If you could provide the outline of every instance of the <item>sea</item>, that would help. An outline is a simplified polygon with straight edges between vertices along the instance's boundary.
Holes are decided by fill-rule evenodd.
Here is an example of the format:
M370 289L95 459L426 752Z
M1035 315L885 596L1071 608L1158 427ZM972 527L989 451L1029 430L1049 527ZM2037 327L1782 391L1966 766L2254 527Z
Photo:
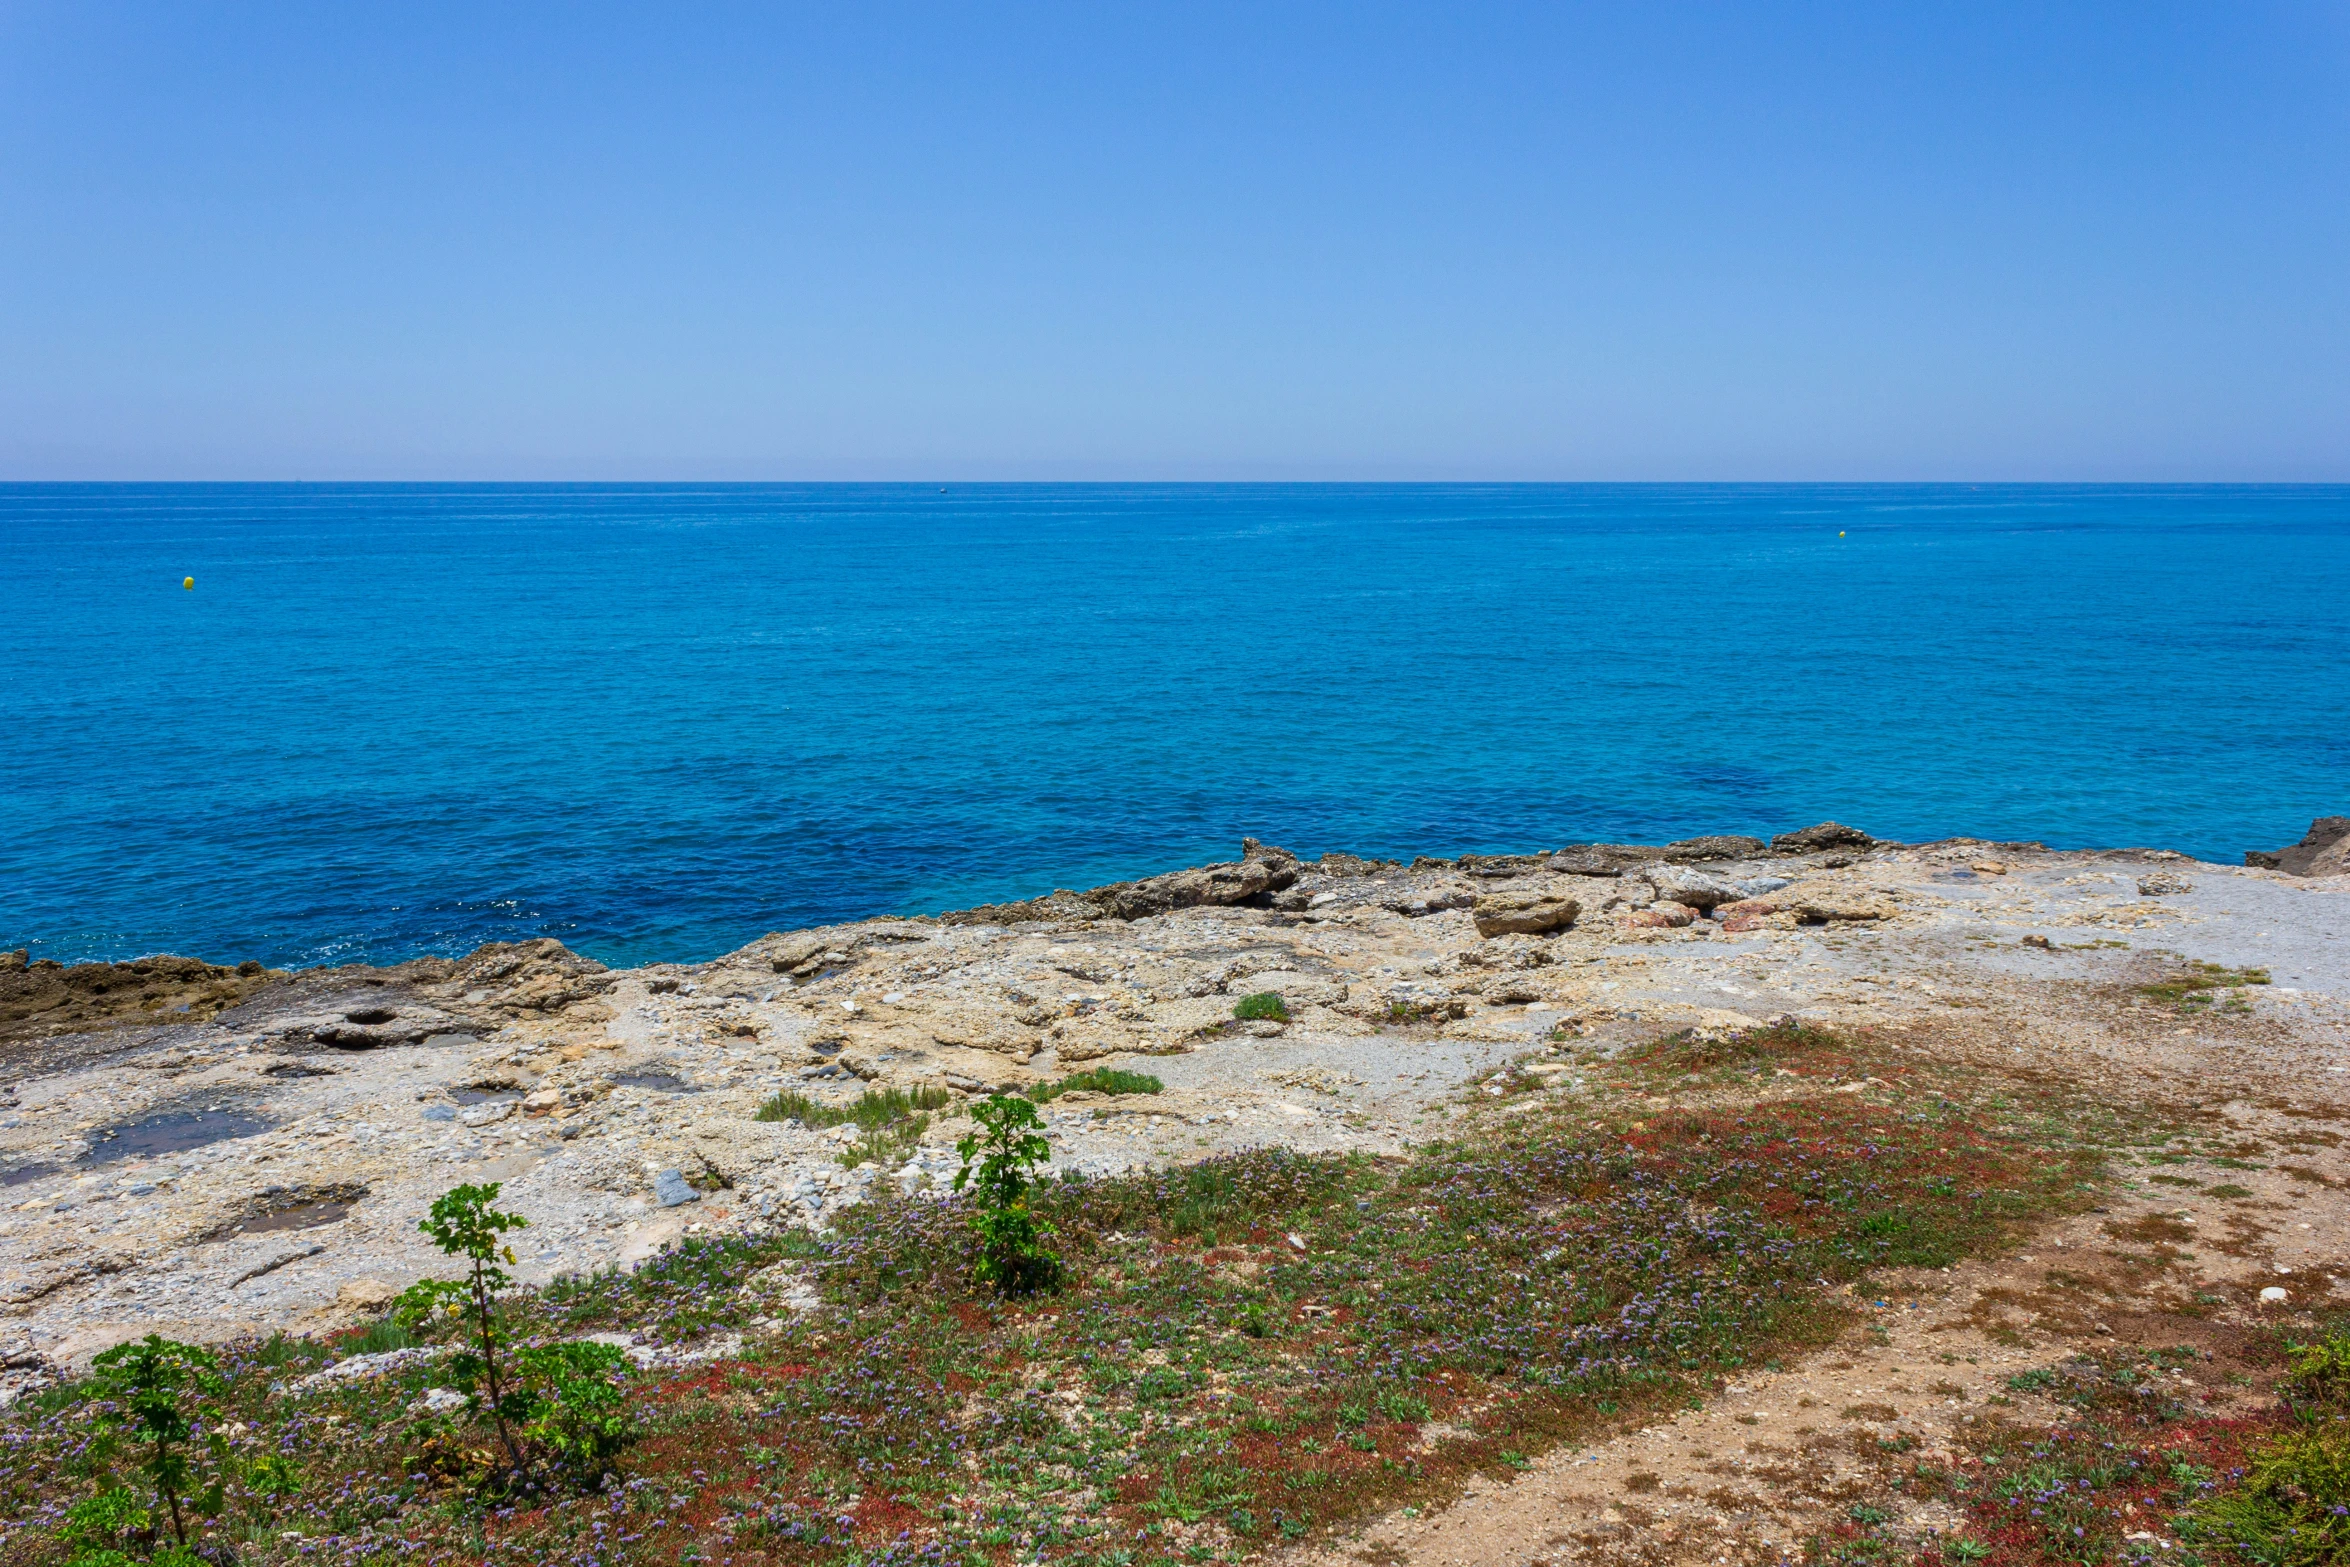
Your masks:
M1832 818L1908 842L1961 834L2066 847L2151 846L2223 861L2296 840L2314 815L2350 811L2350 487L1366 485L43 485L0 486L0 945L67 962L165 952L284 965L394 961L545 934L610 963L704 959L779 928L1004 900L1236 857L1244 834L1294 850L1406 857L1787 830Z

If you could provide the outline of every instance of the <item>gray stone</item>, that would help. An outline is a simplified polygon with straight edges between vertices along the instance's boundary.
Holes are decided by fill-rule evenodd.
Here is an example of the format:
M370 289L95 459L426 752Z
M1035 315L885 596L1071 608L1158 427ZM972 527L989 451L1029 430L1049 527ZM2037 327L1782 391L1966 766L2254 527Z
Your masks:
M1663 857L1668 861L1679 862L1750 859L1760 857L1770 852L1770 847L1762 839L1740 835L1709 835L1674 842L1665 846Z
M1344 982L1291 970L1272 970L1236 978L1226 984L1224 990L1227 995L1242 997L1270 993L1280 995L1290 1007L1312 1005L1334 1006L1346 1000L1349 988Z
M1472 916L1480 938L1508 934L1541 934L1570 927L1581 911L1578 899L1542 888L1491 892L1476 897Z
M658 1172L653 1179L653 1194L658 1205L664 1208L673 1207L699 1200L701 1193L690 1185L680 1171L673 1168Z
M1303 867L1290 851L1244 837L1242 861L1199 866L1138 881L1108 885L1081 893L1058 889L1047 897L942 914L939 918L945 924L1004 924L1044 920L1101 919L1136 920L1184 908L1233 905L1286 890L1296 883Z
M1867 849L1877 842L1865 832L1830 821L1797 831L1776 835L1771 841L1771 848L1778 853L1788 855L1810 854L1836 849Z
M1723 903L1737 901L1787 884L1784 880L1769 878L1732 878L1676 864L1652 868L1645 878L1656 888L1656 898L1672 901L1700 911L1708 911Z
M1606 843L1590 843L1564 846L1547 860L1546 867L1552 873L1597 877L1613 877L1620 876L1661 859L1664 851L1660 847Z

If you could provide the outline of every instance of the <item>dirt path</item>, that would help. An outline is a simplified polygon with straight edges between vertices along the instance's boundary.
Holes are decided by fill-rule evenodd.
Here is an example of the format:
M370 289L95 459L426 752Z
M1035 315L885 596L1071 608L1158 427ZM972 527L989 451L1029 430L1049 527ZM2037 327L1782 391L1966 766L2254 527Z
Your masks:
M2278 1325L2350 1300L2350 1164L2340 1132L2350 1113L2314 1096L2326 1059L2284 1030L2246 1030L2226 1038L2081 1024L2067 1035L2067 1075L2170 1096L2180 1139L2116 1163L2116 1190L2096 1210L2037 1228L2004 1254L1946 1269L1881 1275L1867 1293L1842 1293L1851 1321L1829 1346L1783 1369L1762 1370L1722 1385L1698 1408L1600 1444L1543 1454L1507 1485L1478 1479L1448 1508L1390 1515L1340 1541L1293 1554L1287 1567L1460 1567L1464 1564L1759 1564L1801 1561L1806 1541L1863 1508L1885 1514L1890 1532L1913 1547L1961 1523L1951 1508L1898 1492L1894 1476L1919 1464L1958 1464L1997 1427L2045 1428L2067 1412L2009 1380L2088 1352L2192 1346L2200 1358L2175 1376L2180 1392L2214 1414L2266 1399L2247 1371ZM1979 1055L1987 1032L1978 1026L1962 1038L1920 1038L1911 1049ZM2238 1097L2220 1103L2198 1097L2222 1068ZM2126 1003L2105 1021L2131 1022Z

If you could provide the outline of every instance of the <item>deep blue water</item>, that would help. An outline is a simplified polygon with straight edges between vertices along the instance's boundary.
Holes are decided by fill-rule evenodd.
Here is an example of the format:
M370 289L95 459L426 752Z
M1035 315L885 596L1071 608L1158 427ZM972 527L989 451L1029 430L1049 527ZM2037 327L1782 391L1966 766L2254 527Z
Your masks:
M710 956L777 926L958 906L1232 856L1245 832L1304 852L1441 853L1794 828L1829 816L1907 840L1963 833L2084 845L2163 845L2223 859L2296 839L2313 815L2350 808L2350 488L1254 486L16 486L0 488L0 943L68 960L166 950L285 963L396 958L545 932L613 962Z

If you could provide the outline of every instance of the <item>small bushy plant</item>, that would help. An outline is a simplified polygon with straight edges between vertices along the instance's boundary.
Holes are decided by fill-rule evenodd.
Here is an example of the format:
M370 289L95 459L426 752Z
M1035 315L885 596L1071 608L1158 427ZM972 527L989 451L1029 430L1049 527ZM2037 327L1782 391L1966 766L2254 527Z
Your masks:
M1037 1169L1052 1156L1034 1103L1024 1096L998 1092L973 1107L972 1114L980 1129L962 1139L956 1147L963 1162L953 1184L956 1191L970 1190L979 1202L973 1222L980 1241L980 1256L975 1272L979 1281L1012 1295L1052 1286L1059 1279L1060 1259L1043 1244L1054 1228L1031 1210L1028 1196Z
M1157 1094L1163 1090L1164 1083L1154 1075L1103 1067L1099 1067L1066 1076L1055 1083L1038 1085L1024 1091L1027 1097L1038 1103L1046 1103L1067 1093L1083 1091L1115 1095L1138 1094Z
M93 1362L94 1391L102 1402L98 1417L111 1444L127 1441L138 1455L136 1462L154 1488L157 1509L168 1522L174 1546L183 1553L188 1545L188 1514L215 1516L221 1509L228 1452L210 1402L225 1390L216 1359L209 1350L150 1334L141 1340L119 1345L98 1355ZM69 1513L69 1527L80 1531L93 1543L103 1535L124 1536L151 1529L147 1507L119 1486L79 1505L80 1519ZM203 1435L215 1465L211 1481L198 1489L190 1451L201 1422L211 1427Z
M2222 1547L2261 1567L2333 1567L2350 1558L2350 1436L2333 1429L2285 1432L2256 1453L2243 1484L2205 1500L2181 1521L2181 1535L2197 1544Z
M464 1280L421 1280L400 1296L394 1317L410 1331L439 1314L464 1318L473 1346L452 1358L450 1369L454 1384L467 1394L472 1409L487 1409L515 1470L528 1467L511 1423L531 1415L531 1401L499 1364L503 1336L498 1317L499 1298L514 1282L499 1264L514 1265L515 1255L503 1238L505 1232L528 1226L524 1216L494 1208L501 1184L461 1185L434 1202L428 1217L418 1225L446 1254L467 1259L470 1268Z
M535 1406L525 1433L586 1481L593 1482L614 1471L619 1453L637 1436L638 1425L620 1381L629 1366L626 1354L614 1345L597 1342L569 1341L522 1349L514 1356L520 1374L531 1383Z
M2287 1385L2295 1398L2304 1402L2350 1408L2350 1334L2334 1334L2316 1342L2291 1345Z
M866 1090L857 1100L846 1106L825 1105L795 1090L781 1090L762 1104L753 1118L763 1122L797 1121L813 1130L851 1123L869 1132L906 1119L943 1109L954 1101L947 1089L920 1085L910 1089L887 1088Z
M1233 1016L1239 1021L1264 1020L1287 1022L1291 1018L1284 999L1279 993L1267 992L1243 997L1235 1004Z

